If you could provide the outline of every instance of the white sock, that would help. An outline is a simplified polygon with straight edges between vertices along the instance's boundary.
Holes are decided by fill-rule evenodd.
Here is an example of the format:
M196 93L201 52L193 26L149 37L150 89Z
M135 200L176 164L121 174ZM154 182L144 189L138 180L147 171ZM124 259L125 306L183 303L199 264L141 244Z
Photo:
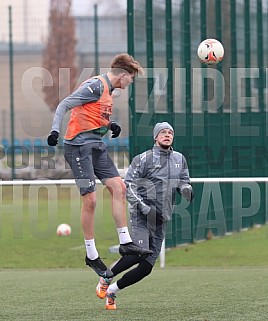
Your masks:
M117 285L117 282L115 282L109 286L107 290L108 293L115 293L119 291L120 290Z
M133 241L132 240L131 238L127 227L120 227L122 228L117 228L117 230L119 238L120 244L125 244Z
M89 240L84 240L85 242L87 256L90 260L94 260L98 258L99 256L98 252L95 245L95 240L93 239Z

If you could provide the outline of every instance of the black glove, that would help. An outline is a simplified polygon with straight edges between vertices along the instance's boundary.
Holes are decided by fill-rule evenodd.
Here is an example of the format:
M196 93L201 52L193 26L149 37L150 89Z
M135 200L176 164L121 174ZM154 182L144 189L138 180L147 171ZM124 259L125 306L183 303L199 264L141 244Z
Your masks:
M115 122L111 122L110 128L112 132L112 136L110 137L114 138L118 137L121 131L121 127Z
M51 146L56 146L58 142L59 133L56 131L52 131L50 135L48 136L47 141L48 145Z

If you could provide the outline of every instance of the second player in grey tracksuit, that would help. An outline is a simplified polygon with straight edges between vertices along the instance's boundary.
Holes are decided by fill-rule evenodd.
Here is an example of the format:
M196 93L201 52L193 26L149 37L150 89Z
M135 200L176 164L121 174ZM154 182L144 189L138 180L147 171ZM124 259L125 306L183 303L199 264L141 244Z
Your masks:
M122 277L115 282L111 284L111 280L105 280L106 284L109 285L107 293L112 293L114 298L116 293L121 290L140 281L150 274L160 253L162 244L166 234L166 222L171 219L173 208L173 200L177 191L190 202L193 198L193 194L187 164L184 156L180 153L173 150L172 145L174 137L174 131L172 126L166 122L162 122L155 125L153 132L153 137L155 141L153 148L135 157L131 163L125 178L125 182L127 189L127 199L129 203L131 227L131 236L134 242L147 249L150 249L153 253L147 257L127 256L122 257L113 267L112 271L115 276L124 271L128 270Z

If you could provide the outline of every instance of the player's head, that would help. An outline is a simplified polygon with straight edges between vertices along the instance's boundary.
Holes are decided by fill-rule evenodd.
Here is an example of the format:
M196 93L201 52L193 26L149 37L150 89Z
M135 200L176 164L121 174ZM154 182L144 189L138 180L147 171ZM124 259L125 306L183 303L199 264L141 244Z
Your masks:
M114 88L120 88L125 89L129 84L133 82L134 76L139 73L140 74L144 74L144 72L139 62L135 61L133 57L130 55L126 53L120 53L114 57L111 63L109 74L111 75L112 80L112 84Z
M153 135L155 142L156 145L164 149L168 149L172 145L174 136L174 130L172 126L167 122L162 122L156 124L153 131Z

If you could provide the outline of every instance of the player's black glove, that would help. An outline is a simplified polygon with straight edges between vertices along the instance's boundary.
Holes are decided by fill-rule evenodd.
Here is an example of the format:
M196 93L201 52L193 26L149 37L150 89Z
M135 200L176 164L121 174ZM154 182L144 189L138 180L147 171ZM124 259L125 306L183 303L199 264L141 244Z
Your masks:
M59 133L56 131L52 131L50 135L48 136L47 141L48 145L51 146L56 146L58 142Z
M112 132L112 136L110 137L114 138L118 137L121 131L121 127L115 122L113 121L112 123L111 121L110 128Z

